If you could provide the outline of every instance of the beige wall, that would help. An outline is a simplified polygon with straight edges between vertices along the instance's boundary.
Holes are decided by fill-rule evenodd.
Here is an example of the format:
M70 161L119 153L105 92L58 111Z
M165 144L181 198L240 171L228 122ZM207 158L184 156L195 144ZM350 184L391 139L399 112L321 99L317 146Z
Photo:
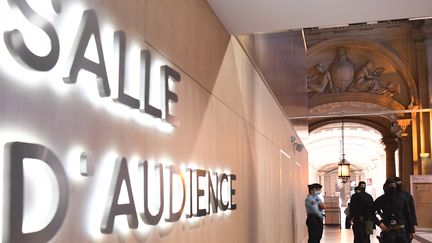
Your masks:
M289 137L294 136L300 141L283 112L235 38L230 38L204 1L192 0L170 1L95 1L88 6L95 9L101 23L105 17L119 28L127 31L127 35L138 40L141 47L151 50L152 57L176 69L181 74L181 81L173 88L179 97L179 103L174 105L174 112L182 124L169 133L160 132L154 125L138 123L130 110L123 109L120 115L112 113L113 104L110 98L100 98L91 80L80 80L75 84L67 85L62 82L61 77L43 76L32 85L26 84L31 77L22 76L23 82L19 81L17 75L8 73L8 61L0 61L0 107L2 115L0 122L2 142L13 140L43 144L56 153L66 170L69 182L69 204L65 221L51 242L234 242L301 242L306 238L304 200L307 181L307 150L297 151L293 147ZM129 159L129 172L132 180L137 177L137 168L132 158L146 159L165 163L184 164L207 170L225 170L237 175L235 200L238 209L226 214L216 214L193 220L182 220L176 223L151 227L146 225L139 219L139 229L119 233L120 220L116 219L115 232L109 235L101 235L99 231L101 215L107 197L114 161L106 158L112 153ZM76 157L71 156L71 148L77 146L90 153L89 161L95 172L93 176L81 177L75 173L78 165ZM113 70L108 70L110 84L117 82ZM139 185L132 184L135 197L140 198ZM111 58L109 50L104 47L107 59ZM105 14L100 5L111 13ZM9 133L15 134L6 138Z

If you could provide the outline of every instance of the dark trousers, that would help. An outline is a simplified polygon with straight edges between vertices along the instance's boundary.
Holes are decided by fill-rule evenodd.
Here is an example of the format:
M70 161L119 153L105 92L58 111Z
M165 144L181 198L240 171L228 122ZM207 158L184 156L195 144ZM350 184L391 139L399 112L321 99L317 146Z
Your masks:
M366 233L365 227L363 222L355 221L354 221L353 225L354 243L370 243L370 235Z
M384 233L383 239L383 243L408 243L407 234L405 231L399 231L397 232L392 231Z
M321 219L317 216L309 214L307 217L306 224L308 228L308 237L309 235L308 243L319 243L322 237L323 231L323 220Z
M345 229L350 229L351 227L351 218L347 216L345 220Z

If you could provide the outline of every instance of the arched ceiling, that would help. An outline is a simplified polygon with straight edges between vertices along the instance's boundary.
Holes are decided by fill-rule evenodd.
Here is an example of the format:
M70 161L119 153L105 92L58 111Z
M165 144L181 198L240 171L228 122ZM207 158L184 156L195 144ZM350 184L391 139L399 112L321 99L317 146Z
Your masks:
M384 146L381 142L382 136L380 132L368 126L362 124L345 122L344 125L344 136L345 158L356 168L360 170L369 170L373 169L378 161L385 161L385 155ZM337 123L328 124L314 130L310 134L307 142L305 143L309 152L309 165L313 168L318 171L332 164L332 163L337 164L341 158L341 140L342 135L341 128L341 123L337 122Z
M393 19L399 19L417 17L428 17L432 15L432 2L429 0L416 0L412 1L402 0L387 0L375 1L371 0L355 1L339 1L335 0L319 1L301 1L287 0L285 1L273 0L262 1L258 0L207 0L207 1L230 34L235 35L262 32L271 32L312 27L317 27L365 22L369 22Z

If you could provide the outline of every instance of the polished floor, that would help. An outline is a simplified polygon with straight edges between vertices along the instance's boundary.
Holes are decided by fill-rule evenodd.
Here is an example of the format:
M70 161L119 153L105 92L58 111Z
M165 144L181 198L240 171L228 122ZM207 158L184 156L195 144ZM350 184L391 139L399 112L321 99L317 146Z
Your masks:
M353 235L352 230L346 229L339 229L339 227L326 227L324 230L323 237L321 241L321 243L346 243L353 242ZM371 243L379 243L379 242L376 237L376 236L381 231L377 230L374 230L374 235L371 236ZM419 243L421 241L414 240L411 242L415 243Z

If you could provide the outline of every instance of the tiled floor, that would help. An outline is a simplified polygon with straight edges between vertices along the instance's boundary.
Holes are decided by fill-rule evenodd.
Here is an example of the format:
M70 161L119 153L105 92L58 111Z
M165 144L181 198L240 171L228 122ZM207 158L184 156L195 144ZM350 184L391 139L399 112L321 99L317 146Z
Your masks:
M418 230L416 233L417 238L423 242L432 242L432 231L431 233L430 229L425 230L427 231Z
M353 242L353 235L352 230L346 229L340 229L337 227L326 227L324 230L323 237L321 241L321 243L346 243ZM377 234L379 234L380 230L374 230L374 235L371 236L371 243L379 243L379 242L376 237ZM421 241L414 240L411 242L415 243L419 243Z

